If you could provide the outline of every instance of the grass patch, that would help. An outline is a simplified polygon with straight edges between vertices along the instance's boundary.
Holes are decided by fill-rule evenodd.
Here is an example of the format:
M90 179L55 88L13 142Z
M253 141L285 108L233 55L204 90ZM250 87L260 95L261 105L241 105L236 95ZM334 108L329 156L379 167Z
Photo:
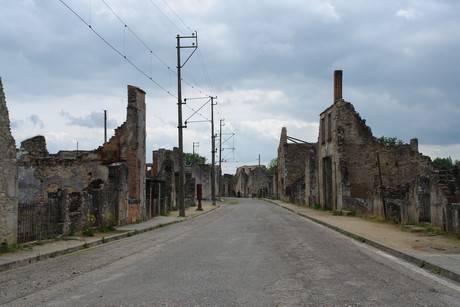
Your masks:
M317 210L324 211L324 210L321 205L322 204L316 203L313 205L313 209Z
M5 253L9 253L18 251L20 249L20 245L16 243L10 244L9 245L5 239L0 245L0 254Z
M441 269L438 267L434 268L430 271L434 274L440 275L439 274L441 273Z
M365 243L366 239L358 235L352 235L352 238L362 243Z
M232 201L228 203L231 205L237 205L240 203L237 201Z
M370 215L369 214L368 219L383 223L386 223L387 222L384 217L376 215Z
M439 228L431 226L432 225L410 221L401 225L401 229L408 232L419 232L428 235L436 236L440 235L441 236L445 236L449 234ZM455 237L454 233L451 237ZM458 235L458 238L460 238L460 235Z
M127 234L127 237L129 237L139 234L139 232L137 229L133 231L129 231Z

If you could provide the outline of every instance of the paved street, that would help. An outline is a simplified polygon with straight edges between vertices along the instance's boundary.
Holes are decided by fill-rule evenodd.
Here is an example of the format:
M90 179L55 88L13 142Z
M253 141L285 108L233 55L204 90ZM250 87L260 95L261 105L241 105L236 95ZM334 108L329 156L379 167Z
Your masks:
M343 306L460 306L460 287L351 239L268 202L250 199L238 199L239 204L227 205L199 217L124 239L105 244L76 253L39 262L13 270L0 273L0 304L15 306L43 305L48 306L282 306L322 305Z

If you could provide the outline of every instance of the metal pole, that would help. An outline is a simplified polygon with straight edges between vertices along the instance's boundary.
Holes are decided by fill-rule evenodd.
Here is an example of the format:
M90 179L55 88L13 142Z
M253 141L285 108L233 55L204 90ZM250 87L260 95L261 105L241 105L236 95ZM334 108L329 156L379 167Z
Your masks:
M186 36L180 37L180 35L177 35L177 49L178 89L178 128L179 150L179 189L178 197L179 217L185 217L185 172L184 165L183 142L183 129L187 126L183 126L182 113L182 104L185 104L182 102L181 81L181 67L186 64L195 51L198 45L197 40L197 36L196 32L191 36ZM194 50L184 62L184 64L181 64L180 53L182 48L193 48ZM190 45L181 46L180 41L181 38L189 39L193 39L196 41Z
M179 154L179 190L178 197L179 217L185 217L185 186L184 182L185 176L183 156L183 137L182 114L182 103L181 80L181 71L180 48L180 37L181 36L177 35L177 51L178 87L178 132Z
M215 145L214 124L214 114L213 110L214 102L213 103L214 97L211 97L211 127L212 147L212 152L211 150L212 155L211 176L211 191L212 205L216 205L215 192L215 152L216 154Z
M104 110L104 143L108 142L107 141L107 112L108 111Z
M222 133L223 119L220 119L220 123L219 140L219 161L218 188L218 193L219 201L221 201L221 193L222 195L221 186L222 168L221 169L222 163Z
M377 160L379 177L380 185L379 187L381 199L382 199L382 204L385 221L386 220L388 219L387 214L385 200L383 188L383 184L381 168L379 153L377 153Z

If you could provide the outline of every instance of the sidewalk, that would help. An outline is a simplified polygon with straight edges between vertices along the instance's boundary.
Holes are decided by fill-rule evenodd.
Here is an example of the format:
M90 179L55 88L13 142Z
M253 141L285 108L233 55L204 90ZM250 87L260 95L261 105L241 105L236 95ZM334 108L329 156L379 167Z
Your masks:
M453 238L419 232L404 231L401 225L390 224L357 217L347 216L338 216L334 215L329 211L322 211L282 202L277 200L265 199L268 201L285 208L297 214L372 246L392 255L412 263L429 271L448 278L460 283L460 240ZM417 231L416 227L412 231Z
M0 272L23 266L32 263L49 258L53 258L58 256L75 252L84 249L128 237L137 234L153 230L157 228L176 223L198 216L218 208L218 206L214 206L209 202L203 202L203 211L196 211L196 207L190 207L185 210L186 217L178 217L179 211L173 211L167 216L159 216L141 223L128 225L116 228L116 231L107 233L97 233L92 237L75 236L68 239L55 240L44 242L40 244L24 244L17 252L4 253L0 254Z

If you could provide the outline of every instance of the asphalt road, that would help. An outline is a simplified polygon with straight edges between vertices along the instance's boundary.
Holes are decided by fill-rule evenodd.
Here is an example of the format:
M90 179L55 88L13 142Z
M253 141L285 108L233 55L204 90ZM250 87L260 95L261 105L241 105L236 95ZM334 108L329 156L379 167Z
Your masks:
M273 204L258 200L240 199L239 205L226 205L205 215L153 231L103 245L77 253L35 263L18 269L0 273L0 304L10 306L291 306L460 306L460 286L444 280L312 222Z

